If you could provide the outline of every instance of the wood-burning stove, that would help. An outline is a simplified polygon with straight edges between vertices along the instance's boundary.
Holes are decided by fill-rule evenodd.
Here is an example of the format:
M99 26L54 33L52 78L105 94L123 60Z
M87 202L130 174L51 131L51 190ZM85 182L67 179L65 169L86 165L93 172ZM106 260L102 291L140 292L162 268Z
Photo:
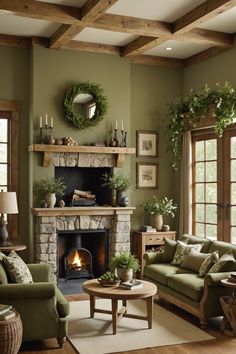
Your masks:
M69 253L67 257L65 257L65 281L69 280L67 279L81 278L86 277L84 278L89 278L89 277L93 278L92 256L90 252L86 249L81 247L73 249L69 252Z

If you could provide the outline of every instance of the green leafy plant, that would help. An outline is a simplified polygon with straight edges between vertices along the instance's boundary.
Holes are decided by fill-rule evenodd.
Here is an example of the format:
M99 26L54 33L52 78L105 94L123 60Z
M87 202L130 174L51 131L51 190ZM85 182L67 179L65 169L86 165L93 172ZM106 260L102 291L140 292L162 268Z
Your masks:
M113 269L117 268L132 269L134 273L138 271L140 268L140 266L138 258L134 255L128 252L121 252L116 255L116 256L112 258L111 263L112 270Z
M176 209L177 211L177 206L178 205L174 204L173 199L170 199L170 200L166 197L165 197L162 199L155 196L154 197L153 195L152 200L150 200L141 204L143 206L144 210L147 214L154 215L154 214L167 215L171 215L173 218L175 214Z
M181 156L182 148L182 140L183 132L191 128L191 129L195 128L200 121L204 120L210 109L215 119L215 130L218 136L222 136L224 129L228 126L233 123L233 120L236 116L236 91L227 81L225 84L221 85L217 83L215 88L209 88L206 84L202 89L202 91L198 94L191 90L188 95L183 98L179 98L170 104L167 116L169 117L168 131L169 139L169 145L168 150L173 154L172 166L177 169L177 163Z
M118 173L114 175L109 175L108 173L104 173L102 176L102 180L105 182L101 185L104 186L105 186L111 189L115 189L118 191L124 191L128 189L131 185L131 181L129 177L127 176L123 176L122 173Z
M36 191L37 191L44 194L51 193L55 193L59 195L63 195L64 192L66 187L63 177L56 178L52 177L48 177L50 178L42 179L40 181L36 181L34 185Z

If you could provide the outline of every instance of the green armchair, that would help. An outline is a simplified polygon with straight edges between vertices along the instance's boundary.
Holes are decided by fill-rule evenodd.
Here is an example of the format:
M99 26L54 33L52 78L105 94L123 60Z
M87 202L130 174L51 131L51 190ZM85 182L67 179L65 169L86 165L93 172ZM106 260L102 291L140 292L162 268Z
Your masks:
M13 306L20 314L23 326L23 341L37 340L55 337L57 338L59 346L62 347L66 338L68 322L67 317L69 313L69 303L54 283L51 282L50 277L50 266L46 264L28 264L28 267L32 275L34 282L28 284L12 283L8 283L7 277L3 266L0 261L0 303L13 305Z

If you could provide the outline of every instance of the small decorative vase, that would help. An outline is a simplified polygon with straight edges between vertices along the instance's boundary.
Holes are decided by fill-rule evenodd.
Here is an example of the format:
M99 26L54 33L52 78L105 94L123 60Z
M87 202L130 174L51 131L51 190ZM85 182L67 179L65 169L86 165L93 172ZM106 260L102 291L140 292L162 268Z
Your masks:
M154 214L153 217L153 227L157 229L157 231L158 231L162 230L163 224L163 215L158 214Z
M123 207L129 206L128 205L128 198L125 193L125 191L120 191L118 194L118 199L117 197L118 202L118 206Z
M163 228L162 226L163 231L167 232L170 231L170 226L168 225L163 225Z
M62 208L63 207L65 207L65 203L63 199L62 199L58 202L58 206Z
M48 208L53 208L55 206L56 202L56 194L54 193L47 193L45 196L45 198Z
M116 207L117 203L117 190L113 188L111 192L111 205L112 207Z
M133 269L119 268L117 268L117 275L119 279L123 282L127 282L132 280L133 276Z

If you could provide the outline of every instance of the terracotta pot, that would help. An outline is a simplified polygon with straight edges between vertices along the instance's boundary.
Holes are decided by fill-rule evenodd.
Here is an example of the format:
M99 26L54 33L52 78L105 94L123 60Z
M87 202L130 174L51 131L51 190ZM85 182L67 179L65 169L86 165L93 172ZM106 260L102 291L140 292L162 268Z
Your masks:
M157 229L157 231L158 231L162 230L163 224L163 215L158 214L154 214L153 217L153 227Z
M117 275L119 279L123 282L127 282L132 280L133 276L133 269L117 268Z
M45 198L48 208L53 208L55 206L56 202L56 194L54 193L47 193L45 196Z

